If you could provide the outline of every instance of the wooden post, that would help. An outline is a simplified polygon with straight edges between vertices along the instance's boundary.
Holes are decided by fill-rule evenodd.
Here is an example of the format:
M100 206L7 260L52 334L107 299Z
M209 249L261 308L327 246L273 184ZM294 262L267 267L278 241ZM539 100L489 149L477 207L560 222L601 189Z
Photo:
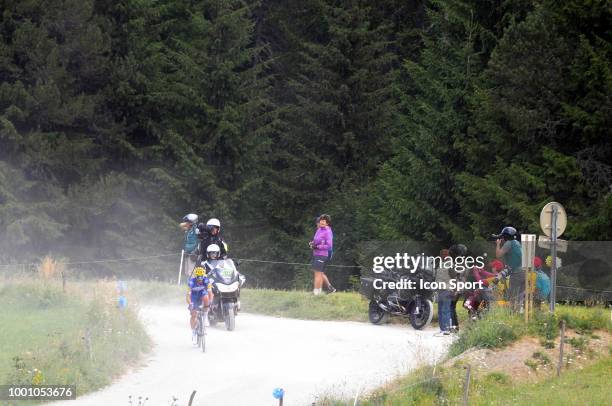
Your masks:
M562 320L561 323L560 344L560 350L559 361L557 369L557 377L561 376L560 375L563 363L564 342L565 330L565 320Z
M196 389L195 391L194 389L190 397L189 401L188 406L191 406L196 393Z
M66 293L66 279L64 270L61 271L62 285L63 293Z
M470 381L471 373L471 366L467 364L466 380L464 386L463 406L467 406L468 404L468 398Z

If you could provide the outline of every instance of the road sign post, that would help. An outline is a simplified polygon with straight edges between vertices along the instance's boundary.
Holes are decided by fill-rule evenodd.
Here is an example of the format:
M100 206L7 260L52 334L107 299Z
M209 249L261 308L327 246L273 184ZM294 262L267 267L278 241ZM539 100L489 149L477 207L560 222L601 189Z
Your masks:
M551 248L551 255L552 259L551 270L551 289L550 312L553 314L555 310L556 296L557 266L557 252L556 248L557 242L557 223L558 209L556 205L553 206L552 221Z
M550 239L550 245L552 261L551 268L551 283L550 312L554 313L555 309L556 295L557 265L557 238L563 234L567 225L567 216L565 210L562 205L556 202L547 203L540 214L540 223L542 230Z

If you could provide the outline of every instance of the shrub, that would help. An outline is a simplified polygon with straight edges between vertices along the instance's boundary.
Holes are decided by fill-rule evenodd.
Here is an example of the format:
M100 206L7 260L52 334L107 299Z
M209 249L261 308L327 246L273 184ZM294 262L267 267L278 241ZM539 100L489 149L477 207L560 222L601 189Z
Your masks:
M506 346L524 334L526 328L519 315L511 313L508 309L494 308L486 314L484 318L477 322L468 324L466 328L462 330L458 340L451 345L449 352L450 356L454 356L459 354L472 347L487 348L497 348Z

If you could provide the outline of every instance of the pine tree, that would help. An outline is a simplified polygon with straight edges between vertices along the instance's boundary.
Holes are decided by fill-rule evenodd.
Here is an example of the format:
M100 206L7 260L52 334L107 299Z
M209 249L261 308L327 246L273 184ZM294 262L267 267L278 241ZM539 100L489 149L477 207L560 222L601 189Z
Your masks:
M500 2L491 1L484 4L466 1L447 2L435 2L428 9L427 25L423 37L423 49L418 60L405 60L403 74L397 78L402 105L399 116L400 134L393 140L394 156L382 168L371 188L378 193L368 193L364 209L360 210L360 222L368 234L381 238L393 239L412 238L419 240L438 240L465 239L470 231L461 225L465 222L460 213L460 197L457 192L457 175L467 168L464 140L469 131L472 114L471 99L495 42L496 30L503 18L514 11L505 9Z
M524 21L512 24L493 53L486 75L486 86L480 96L475 135L479 147L473 150L471 161L489 151L495 151L497 157L483 162L470 173L461 175L464 213L469 214L475 229L484 232L497 224L511 222L535 233L539 228L537 221L539 212L547 201L556 200L565 205L572 219L567 234L570 238L604 238L609 225L610 185L612 169L607 163L612 157L607 134L611 117L610 89L611 77L608 63L610 55L609 34L601 28L602 21L610 21L610 11L600 2L596 13L583 2L575 1L562 8L552 1L541 3ZM594 224L592 217L599 218ZM588 226L580 224L586 220Z

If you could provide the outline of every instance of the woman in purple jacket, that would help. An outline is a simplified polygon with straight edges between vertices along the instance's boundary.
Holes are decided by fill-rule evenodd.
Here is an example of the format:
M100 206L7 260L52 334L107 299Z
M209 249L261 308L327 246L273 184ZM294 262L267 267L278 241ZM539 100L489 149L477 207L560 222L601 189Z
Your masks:
M328 293L334 293L336 290L330 283L324 272L326 266L330 259L330 254L333 247L333 234L331 228L331 220L330 216L326 214L322 214L318 219L317 224L317 230L312 241L309 242L310 247L313 251L312 269L314 273L314 285L313 294L317 295L322 292L322 288L325 284Z

